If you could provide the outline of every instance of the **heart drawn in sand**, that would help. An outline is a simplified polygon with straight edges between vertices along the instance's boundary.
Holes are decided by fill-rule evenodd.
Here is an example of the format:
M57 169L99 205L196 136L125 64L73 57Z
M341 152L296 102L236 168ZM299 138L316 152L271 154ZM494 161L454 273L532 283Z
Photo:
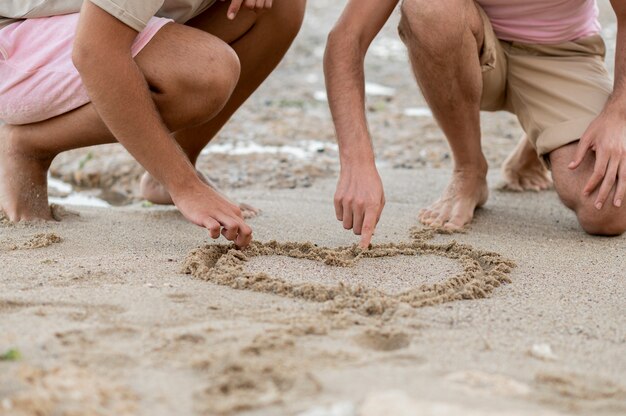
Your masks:
M456 300L485 298L491 294L495 288L510 281L508 275L515 264L496 253L484 251L455 241L441 244L428 243L436 233L450 234L444 230L412 229L410 242L375 245L368 250L362 250L356 246L332 248L320 247L310 243L283 243L272 241L267 243L253 242L250 247L242 251L236 249L231 245L209 245L193 250L186 258L182 271L197 278L236 289L267 293L318 302L331 302L332 309L353 309L367 315L378 315L403 303L416 307L434 305ZM434 284L424 284L395 295L391 295L377 289L341 284L331 286L312 283L292 283L265 273L253 273L246 270L246 263L251 257L275 255L318 261L335 267L351 267L362 258L373 258L401 256L435 255L458 260L464 271Z

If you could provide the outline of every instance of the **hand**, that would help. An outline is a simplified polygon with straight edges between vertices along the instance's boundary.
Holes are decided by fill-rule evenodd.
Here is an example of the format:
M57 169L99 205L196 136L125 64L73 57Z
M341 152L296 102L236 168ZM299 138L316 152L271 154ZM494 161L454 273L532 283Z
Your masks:
M592 175L583 190L583 194L587 196L600 186L594 205L599 210L603 207L611 191L615 188L613 203L617 208L622 206L626 192L626 120L616 112L605 109L589 126L579 142L574 159L569 165L569 169L575 169L581 164L588 150L595 151L595 164Z
M187 190L179 194L172 193L172 198L176 206L187 219L195 224L208 229L212 239L218 239L221 233L227 240L235 242L238 248L244 248L248 246L252 239L252 230L244 221L240 208L205 184L203 183L197 185L191 191Z
M337 220L342 221L345 229L353 229L354 234L361 235L360 247L366 249L370 243L384 206L385 200L382 182L374 164L366 167L351 167L347 169L342 169L334 199L334 203Z
M228 9L227 16L229 20L234 20L240 9L242 5L252 10L271 9L273 0L231 0L231 4ZM221 0L223 2L227 0Z

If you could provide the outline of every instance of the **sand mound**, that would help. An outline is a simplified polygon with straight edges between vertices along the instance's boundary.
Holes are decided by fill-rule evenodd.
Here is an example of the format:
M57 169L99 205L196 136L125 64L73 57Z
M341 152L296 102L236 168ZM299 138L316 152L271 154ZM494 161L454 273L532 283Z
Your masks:
M318 302L329 302L329 309L335 311L351 309L366 315L378 315L395 308L400 302L415 307L439 304L456 300L484 298L490 295L495 288L510 281L508 275L515 264L496 253L483 251L454 241L443 244L435 244L427 242L436 234L444 231L412 229L410 242L375 245L365 251L355 246L332 248L317 246L311 243L281 243L274 241L266 243L255 242L243 252L230 245L209 245L192 251L184 261L183 272L204 280L238 289L272 294ZM421 285L412 289L393 295L359 285L351 286L342 283L333 286L311 283L293 283L265 273L252 273L246 270L246 262L252 257L276 255L311 260L338 267L353 267L360 259L402 256L416 256L425 254L440 256L456 260L461 264L463 271L438 283Z
M9 249L14 250L24 250L42 248L50 246L50 245L62 242L62 238L54 233L40 233L36 234L20 245L14 245Z

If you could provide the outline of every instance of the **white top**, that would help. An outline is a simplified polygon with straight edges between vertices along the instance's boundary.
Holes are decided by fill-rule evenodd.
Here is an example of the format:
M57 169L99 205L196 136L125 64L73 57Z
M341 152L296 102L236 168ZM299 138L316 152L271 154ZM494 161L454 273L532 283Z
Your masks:
M92 0L88 0L139 32L143 30L151 17L155 16L171 18L179 23L183 23L200 14L213 4L217 0ZM0 5L0 29L21 19L46 17L79 12L84 0L1 0Z

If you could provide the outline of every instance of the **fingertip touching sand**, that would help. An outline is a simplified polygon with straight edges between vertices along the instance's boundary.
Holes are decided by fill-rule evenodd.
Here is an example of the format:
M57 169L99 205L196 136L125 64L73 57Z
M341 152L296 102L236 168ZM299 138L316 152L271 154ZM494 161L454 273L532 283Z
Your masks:
M250 247L240 251L229 245L210 245L192 251L187 257L182 268L183 272L203 280L237 289L268 293L318 302L329 302L330 310L352 309L368 315L378 315L395 308L400 303L405 303L413 307L429 306L461 299L475 299L487 297L499 286L510 282L509 274L515 263L496 253L479 250L453 241L446 244L436 244L428 242L436 233L451 234L449 229L412 229L410 242L379 244L363 250L356 245L336 248L320 247L308 242L301 243L253 242ZM287 256L292 258L314 260L334 267L353 267L361 258L372 258L425 255L432 254L457 260L463 266L463 272L434 284L420 286L395 295L389 295L379 290L358 286L351 286L341 283L335 286L328 286L312 283L295 284L264 273L251 273L246 270L246 263L250 258L258 256Z

